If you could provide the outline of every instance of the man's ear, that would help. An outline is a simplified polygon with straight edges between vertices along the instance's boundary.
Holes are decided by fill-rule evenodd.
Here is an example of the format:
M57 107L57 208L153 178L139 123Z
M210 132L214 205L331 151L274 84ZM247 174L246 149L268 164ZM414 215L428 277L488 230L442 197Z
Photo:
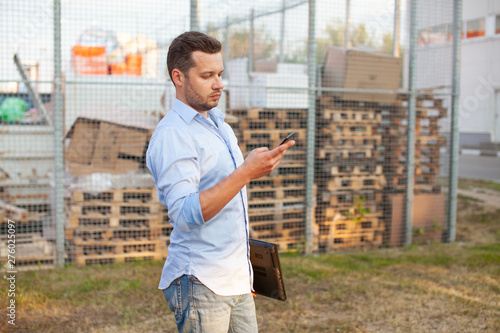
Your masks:
M183 73L178 69L174 69L172 72L172 77L173 83L177 86L182 86L185 80L185 77Z

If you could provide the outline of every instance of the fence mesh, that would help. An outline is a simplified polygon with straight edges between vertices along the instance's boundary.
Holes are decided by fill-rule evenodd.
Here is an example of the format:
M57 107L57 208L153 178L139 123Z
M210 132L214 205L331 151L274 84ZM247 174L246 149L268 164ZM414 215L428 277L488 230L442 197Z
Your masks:
M382 1L317 1L314 18L316 59L308 59L309 0L235 1L204 1L193 7L188 2L70 1L61 3L62 64L54 63L54 6L51 1L1 1L0 10L6 18L0 22L0 115L0 173L1 265L9 264L8 234L16 234L15 266L55 265L56 222L54 216L54 136L53 123L54 66L63 68L64 162L64 262L79 265L166 259L171 228L167 209L162 206L144 161L149 140L159 120L169 111L176 94L166 68L166 56L171 40L195 24L203 31L219 39L223 45L225 91L219 105L236 134L244 156L257 147L275 148L288 133L295 132L296 145L288 151L282 163L273 173L247 185L251 236L278 244L281 251L305 251L307 229L311 227L313 252L326 252L403 246L407 242L405 218L408 166L414 171L414 194L412 212L412 243L441 242L447 233L447 179L442 175L448 164L451 104L451 76L453 8L451 1L418 3L416 63L409 64L409 6L406 2ZM417 75L415 160L407 162L407 130L410 112L409 65ZM317 81L313 86L309 81L309 66L316 64ZM314 147L313 160L308 160L308 147Z

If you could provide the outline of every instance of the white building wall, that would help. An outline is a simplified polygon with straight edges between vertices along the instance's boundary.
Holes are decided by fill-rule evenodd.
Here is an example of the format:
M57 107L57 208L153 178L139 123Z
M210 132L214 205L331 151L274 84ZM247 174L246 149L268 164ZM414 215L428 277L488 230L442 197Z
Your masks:
M500 91L500 34L495 34L495 21L496 15L500 15L500 0L463 0L463 22L464 34L466 34L467 21L480 18L486 18L485 37L463 38L461 60L461 95L459 129L461 134L467 133L488 135L492 141L500 142L500 119L497 95ZM452 81L452 42L439 43L418 47L417 63L418 68L417 79L417 88L422 89L451 87ZM453 7L453 0L426 0L419 3L419 20L417 24L418 30L443 24L452 23Z

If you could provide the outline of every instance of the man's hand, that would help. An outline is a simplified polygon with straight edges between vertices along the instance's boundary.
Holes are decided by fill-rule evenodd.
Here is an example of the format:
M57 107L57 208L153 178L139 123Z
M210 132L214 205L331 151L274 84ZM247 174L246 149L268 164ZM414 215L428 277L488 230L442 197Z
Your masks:
M291 140L282 145L281 145L274 149L270 150L266 147L257 148L250 152L244 162L240 167L244 173L248 178L248 182L251 180L260 178L271 173L280 163L285 154L286 150L295 144L295 140Z
M255 149L248 155L243 164L227 177L211 188L200 192L199 199L204 221L207 221L214 217L237 193L252 180L270 174L280 163L285 154L286 150L296 143L292 140L270 151L265 147Z

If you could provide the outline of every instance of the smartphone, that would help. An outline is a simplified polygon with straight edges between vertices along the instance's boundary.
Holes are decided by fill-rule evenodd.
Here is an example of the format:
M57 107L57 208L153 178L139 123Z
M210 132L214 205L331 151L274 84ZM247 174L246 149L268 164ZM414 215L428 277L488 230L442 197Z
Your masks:
M295 132L292 132L288 134L280 144L281 145L282 145L290 140L295 134Z

